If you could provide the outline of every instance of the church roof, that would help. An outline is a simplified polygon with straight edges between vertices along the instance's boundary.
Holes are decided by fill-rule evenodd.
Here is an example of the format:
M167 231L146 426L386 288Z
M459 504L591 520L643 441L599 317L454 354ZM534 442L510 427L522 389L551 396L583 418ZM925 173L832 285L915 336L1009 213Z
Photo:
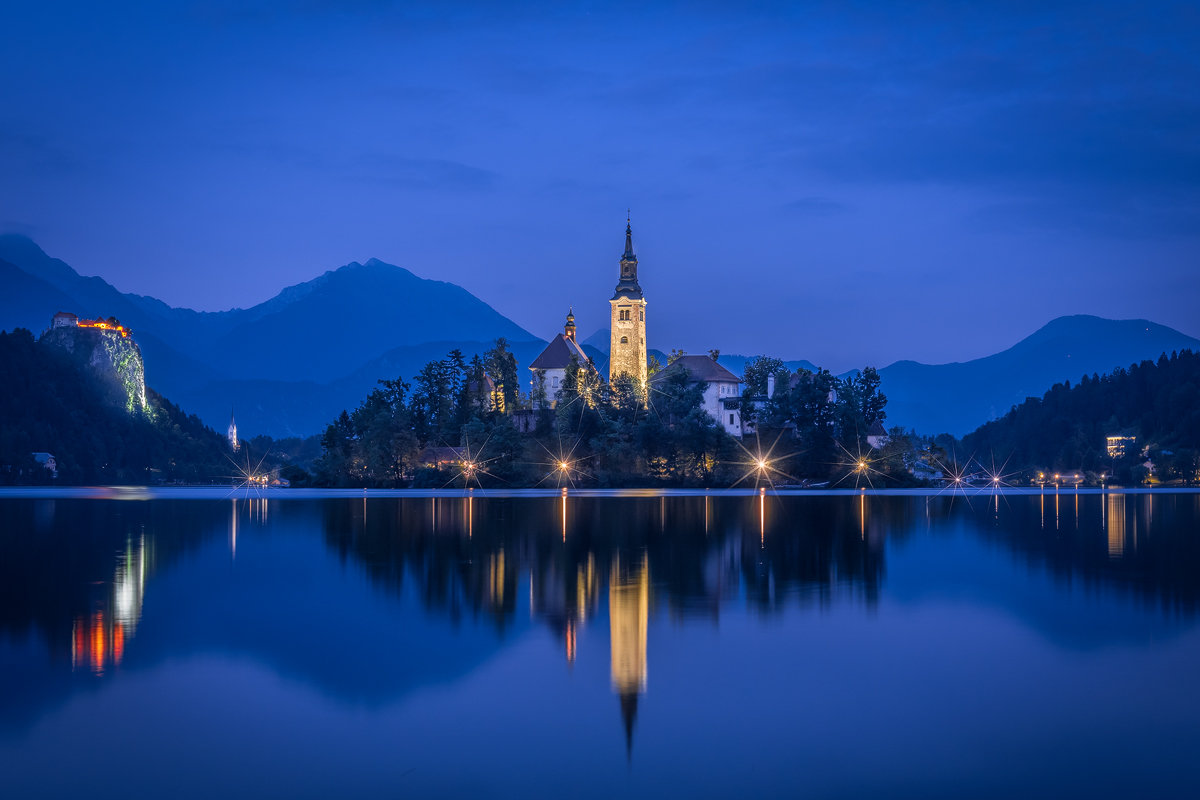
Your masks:
M869 432L868 435L873 437L878 436L887 436L887 432L879 419L876 419L873 423Z
M621 263L624 270L627 265L631 267L629 278L623 277L619 280L612 300L639 300L644 298L637 277L637 258L633 251L631 225L627 222L625 251L622 256Z
M685 355L679 357L667 367L651 378L651 383L660 382L681 369L686 368L689 372L692 381L719 382L733 382L742 383L741 379L709 356L705 355Z
M586 365L588 361L588 356L574 340L569 339L563 334L558 334L529 366L530 370L564 369L569 365L572 354L577 357L581 365Z

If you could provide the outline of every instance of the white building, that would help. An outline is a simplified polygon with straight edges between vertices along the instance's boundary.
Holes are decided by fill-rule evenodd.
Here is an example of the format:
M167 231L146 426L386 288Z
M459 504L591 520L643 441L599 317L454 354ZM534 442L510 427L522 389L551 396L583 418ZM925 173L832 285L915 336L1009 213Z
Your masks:
M53 316L51 326L52 328L67 327L73 327L78 325L78 316L72 313L60 311Z
M876 419L873 423L867 436L867 441L870 447L874 449L882 449L891 440L880 420Z
M239 448L239 443L236 424L234 417L233 409L231 407L231 418L227 435L231 448L235 452L237 452Z
M556 336L529 366L533 374L531 381L531 389L535 386L539 372L544 376L548 407L554 407L556 393L562 388L566 373L572 357L576 358L581 366L585 366L590 362L588 357L576 340L576 328L574 314L569 311L563 333Z
M650 379L651 403L655 400L654 393L661 390L663 382L671 375L683 369L688 371L691 385L703 381L707 384L701 407L720 423L728 433L739 438L742 434L741 412L739 408L741 379L707 355L683 355Z
M50 472L52 478L57 478L57 467L56 458L51 454L47 452L36 452L32 454L35 460L43 467Z

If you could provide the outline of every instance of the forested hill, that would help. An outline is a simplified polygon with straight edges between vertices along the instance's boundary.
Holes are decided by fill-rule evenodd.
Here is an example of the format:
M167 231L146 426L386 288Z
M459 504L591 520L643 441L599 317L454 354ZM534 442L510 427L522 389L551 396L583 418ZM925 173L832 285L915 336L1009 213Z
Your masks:
M147 409L130 411L112 402L98 378L64 350L36 341L29 331L19 327L10 333L0 332L0 432L0 484L150 484L175 481L228 483L235 470L224 438L147 387ZM56 481L34 461L33 452L49 452L56 457L58 472Z
M1144 460L1139 455L1146 445L1154 453L1170 450L1170 461L1184 463L1200 448L1200 355L1188 349L1160 357L1157 362L1147 360L1104 376L1083 377L1075 386L1068 382L1054 385L1042 398L1032 398L963 438L965 449L1000 463L1007 462L1009 470L1032 468L1053 471L1081 470L1099 472L1118 468L1118 478ZM1106 437L1116 435L1137 437L1137 443L1122 463L1115 463L1107 456Z

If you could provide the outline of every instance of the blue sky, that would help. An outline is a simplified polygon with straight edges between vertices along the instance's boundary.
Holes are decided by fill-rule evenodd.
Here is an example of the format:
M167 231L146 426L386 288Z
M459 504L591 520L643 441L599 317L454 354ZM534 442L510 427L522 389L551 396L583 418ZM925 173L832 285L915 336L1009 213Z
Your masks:
M931 362L966 359L1001 350L1061 314L1146 317L1200 337L1200 11L1195 3L1045 3L785 4L337 3L314 1L268 3L4 4L0 21L0 228L26 233L85 274L100 274L119 288L206 310L248 306L343 263L376 257L428 277L459 283L541 337L553 334L571 304L586 335L605 324L628 207L632 209L652 346L801 357L838 369L910 358Z

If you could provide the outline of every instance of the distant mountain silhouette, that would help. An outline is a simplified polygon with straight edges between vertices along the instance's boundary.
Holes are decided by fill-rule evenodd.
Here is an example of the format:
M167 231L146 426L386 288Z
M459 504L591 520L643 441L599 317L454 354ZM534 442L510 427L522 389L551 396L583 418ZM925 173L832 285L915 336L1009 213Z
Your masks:
M735 354L721 354L718 360L719 363L740 377L744 372L746 362L755 357ZM785 366L793 372L799 369L804 369L815 372L818 368L809 361L805 360L784 361Z
M1093 316L1081 315L1057 318L1011 348L994 355L961 363L928 365L902 360L880 370L882 391L888 396L887 424L914 428L923 433L947 432L961 436L1031 397L1039 397L1053 385L1066 380L1076 382L1083 375L1101 374L1180 349L1200 349L1200 340L1147 320L1109 320Z
M43 312L45 308L65 309L78 305L72 298L51 284L22 270L8 261L0 260L0 286L4 287L0 295L0 320L7 331L17 327L24 327L36 333L47 327L51 318ZM93 316L88 309L81 309L78 313Z
M609 328L601 328L587 338L580 341L581 346L590 346L607 355L609 353L611 345L611 333Z
M305 435L317 432L342 408L353 408L381 378L412 377L420 367L456 346L468 356L485 351L496 337L506 336L524 369L546 344L459 286L420 278L408 270L373 259L332 270L312 280L283 289L276 297L250 308L208 313L172 307L152 297L122 293L99 277L85 277L23 235L0 235L0 328L26 327L38 334L58 310L91 316L116 316L133 329L146 361L146 383L220 430L227 423L229 405L237 405L239 423L246 434ZM967 362L933 366L904 360L881 369L882 389L889 399L887 424L914 428L923 433L949 432L961 435L1058 383L1185 348L1200 349L1200 340L1146 320L1111 321L1092 316L1060 317L1005 352ZM604 327L581 343L600 369L606 370L609 333ZM748 357L729 353L719 361L740 375ZM789 369L816 369L810 361L785 361ZM666 355L650 350L665 365Z
M208 313L172 307L153 297L122 293L99 277L85 277L23 235L1 235L0 240L0 277L6 290L0 304L0 328L26 327L38 334L58 310L91 316L115 316L132 328L145 356L147 383L219 429L226 423L230 404L237 404L239 421L248 434L307 434L317 432L341 409L355 406L379 378L411 377L429 360L444 357L448 349L458 345L468 357L489 348L496 337L506 337L525 365L545 344L462 288L446 282L422 279L408 270L373 259L332 270L312 280L283 289L275 298L250 308Z
M225 371L234 378L331 381L347 374L348 356L352 368L381 356L395 348L433 341L490 341L499 336L515 342L538 339L456 284L420 278L407 270L372 258L364 264L354 262L317 278L306 291L293 286L286 290L297 296L280 309L235 326L212 344L207 361L226 364Z
M402 377L408 382L428 362L445 358L451 349L460 349L468 361L475 354L481 355L493 346L493 341L438 341L398 347L363 365L350 374L328 383L252 379L207 381L181 393L175 402L204 419L215 419L227 413L231 404L235 407L239 428L251 435L263 433L276 437L309 435L321 432L342 409L353 410L377 384L380 379ZM527 342L509 342L522 370L522 391L528 391L528 372L525 368L547 344L539 340Z

